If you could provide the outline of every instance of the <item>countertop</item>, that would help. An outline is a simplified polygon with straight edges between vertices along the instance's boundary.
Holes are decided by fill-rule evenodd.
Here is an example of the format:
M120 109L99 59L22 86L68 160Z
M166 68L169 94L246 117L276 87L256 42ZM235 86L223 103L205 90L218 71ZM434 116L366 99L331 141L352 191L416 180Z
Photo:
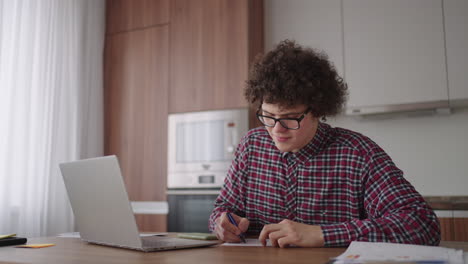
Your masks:
M432 208L434 210L468 210L468 196L424 196L424 198Z

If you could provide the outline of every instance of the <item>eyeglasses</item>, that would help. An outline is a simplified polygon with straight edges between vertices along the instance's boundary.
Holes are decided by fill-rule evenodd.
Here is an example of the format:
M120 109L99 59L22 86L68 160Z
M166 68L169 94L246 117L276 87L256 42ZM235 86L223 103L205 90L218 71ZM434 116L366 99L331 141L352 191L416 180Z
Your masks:
M259 121L263 124L268 127L274 127L278 121L284 128L294 130L296 130L300 128L300 122L304 119L305 115L311 110L307 109L300 117L296 118L276 118L269 116L267 116L260 114L263 111L260 109L258 109L256 115Z

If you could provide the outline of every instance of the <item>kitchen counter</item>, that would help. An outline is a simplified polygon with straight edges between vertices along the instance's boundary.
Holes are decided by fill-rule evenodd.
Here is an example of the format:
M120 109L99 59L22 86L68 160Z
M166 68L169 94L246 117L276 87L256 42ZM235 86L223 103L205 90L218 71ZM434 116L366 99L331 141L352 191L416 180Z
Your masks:
M434 210L468 210L468 196L425 196L424 198L433 209Z

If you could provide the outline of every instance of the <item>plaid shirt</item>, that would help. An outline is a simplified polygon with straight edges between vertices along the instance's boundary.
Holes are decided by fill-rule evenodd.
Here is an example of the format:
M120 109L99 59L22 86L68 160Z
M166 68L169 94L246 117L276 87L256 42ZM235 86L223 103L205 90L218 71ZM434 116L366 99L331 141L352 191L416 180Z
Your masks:
M250 222L248 233L257 235L265 224L277 223L285 219L312 225L320 225L324 234L325 246L346 246L352 241L374 241L434 245L438 245L440 238L440 230L439 223L434 213L421 196L403 176L403 172L397 168L388 155L374 142L361 134L341 128L333 128L326 124L320 123L312 141L296 153L281 153L276 147L273 141L264 127L255 128L247 133L240 143L220 194L215 202L215 207L209 219L210 230L214 230L214 221L223 212L228 211L247 218Z

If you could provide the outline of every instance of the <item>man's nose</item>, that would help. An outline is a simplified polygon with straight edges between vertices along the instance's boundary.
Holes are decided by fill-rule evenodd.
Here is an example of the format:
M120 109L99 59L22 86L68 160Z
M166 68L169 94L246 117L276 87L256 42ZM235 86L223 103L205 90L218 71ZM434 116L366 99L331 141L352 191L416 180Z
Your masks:
M284 127L280 122L281 121L277 121L275 124L274 128L273 126L273 131L278 132L283 132L288 129Z

